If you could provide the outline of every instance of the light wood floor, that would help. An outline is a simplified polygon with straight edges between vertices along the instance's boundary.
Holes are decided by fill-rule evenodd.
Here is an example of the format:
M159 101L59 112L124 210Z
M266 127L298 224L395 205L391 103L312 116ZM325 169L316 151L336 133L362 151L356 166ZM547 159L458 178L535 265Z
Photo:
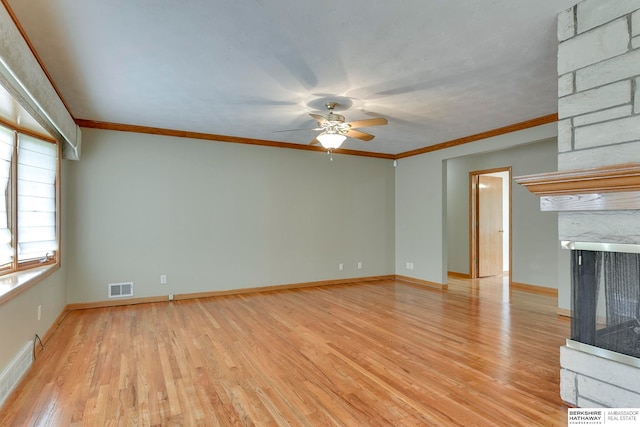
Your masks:
M389 281L120 307L73 311L67 315L20 385L0 411L0 426L203 425L388 426L512 426L567 425L567 406L559 399L559 348L569 333L569 321L555 315L556 298L519 291L505 291L500 280L475 281L451 279L449 290L445 292Z

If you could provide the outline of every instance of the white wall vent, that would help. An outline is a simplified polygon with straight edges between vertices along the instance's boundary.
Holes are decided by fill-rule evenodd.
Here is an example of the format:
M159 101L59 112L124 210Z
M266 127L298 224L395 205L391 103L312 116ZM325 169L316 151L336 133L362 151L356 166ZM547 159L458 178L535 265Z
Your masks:
M133 282L123 282L121 283L110 283L108 286L109 298L129 297L133 295Z
M18 384L32 363L32 356L33 342L29 340L14 358L0 374L0 407L2 405L10 394Z

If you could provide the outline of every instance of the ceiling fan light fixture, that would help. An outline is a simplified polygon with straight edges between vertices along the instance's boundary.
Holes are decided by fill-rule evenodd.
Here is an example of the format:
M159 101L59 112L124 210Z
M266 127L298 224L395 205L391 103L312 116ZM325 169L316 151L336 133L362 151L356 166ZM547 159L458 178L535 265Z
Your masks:
M316 138L326 150L331 150L339 148L346 138L346 136L339 133L328 132L324 132L319 135Z

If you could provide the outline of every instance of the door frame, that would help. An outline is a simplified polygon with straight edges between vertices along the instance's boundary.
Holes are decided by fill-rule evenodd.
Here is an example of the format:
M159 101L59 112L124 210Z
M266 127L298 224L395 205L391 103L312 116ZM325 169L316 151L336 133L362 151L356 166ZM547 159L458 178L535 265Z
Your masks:
M512 220L512 166L481 170L473 171L469 172L469 269L471 278L476 280L479 276L478 271L478 243L479 239L478 226L478 184L479 176L499 172L508 172L509 188L508 212L509 226L509 241L508 245L509 263L509 286L512 282L512 268L513 264L512 247L512 231L513 227Z

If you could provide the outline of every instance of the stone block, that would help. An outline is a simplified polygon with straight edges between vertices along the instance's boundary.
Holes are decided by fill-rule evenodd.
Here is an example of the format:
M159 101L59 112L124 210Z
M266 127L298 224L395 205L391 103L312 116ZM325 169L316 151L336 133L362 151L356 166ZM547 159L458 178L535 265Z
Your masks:
M591 125L577 128L574 131L574 149L578 150L582 149L622 143L640 141L640 115L637 115L628 117Z
M640 244L640 211L629 210L622 211L558 212L558 228L559 240L586 242ZM609 383L615 384L640 394L640 382L631 379L640 377L640 369L570 349L577 352L578 356L574 355L570 362L561 363L561 366L580 374L590 376Z
M640 114L640 78L636 78L635 81L634 103L634 111L636 114Z
M618 18L640 9L640 0L617 0L613 1L591 0L586 0L577 4L577 33L579 34Z
M573 123L575 127L578 127L600 122L631 116L632 114L632 107L630 104L617 107L579 116L573 119Z
M590 149L559 153L558 158L558 170L562 171L567 170L589 168L634 162L640 162L640 143L634 141L633 143L621 144L614 147L607 146Z
M602 61L622 54L628 51L630 37L628 25L626 18L621 18L608 24L560 43L558 47L558 76Z
M640 381L637 380L640 374L640 368L632 366L619 362L586 353L563 345L560 350L561 367L568 369L580 375L584 375L606 383L613 384L632 392L640 394ZM626 213L622 214L628 218L635 218L636 223L640 217L640 213ZM619 213L614 213L614 215L619 215ZM636 228L640 227L639 223Z
M640 50L635 50L628 53L582 69L576 72L575 85L577 91L582 91L614 82L638 76L640 76Z
M560 364L561 368L572 369L576 366L575 360L579 355L583 353L575 349L574 349L564 345L560 347Z
M640 35L640 10L638 10L632 13L632 18L631 32L632 36L636 36Z
M559 13L557 19L557 33L558 41L563 41L569 39L575 35L575 21L574 16L575 10L575 6L574 6Z
M600 402L592 401L594 400L587 399L581 396L578 396L577 407L582 408L601 408L606 407L605 405Z
M566 402L572 405L576 405L577 401L576 378L576 374L573 372L566 369L560 369L560 391L561 399Z
M574 91L574 77L573 73L568 73L559 77L558 82L558 97L561 97L572 94Z
M560 119L576 116L630 103L631 99L631 82L627 80L600 87L561 98L558 101L558 114Z
M604 407L621 408L640 408L640 394L632 392L611 384L597 380L593 378L577 375L577 388L579 396L596 402L600 402ZM638 372L636 375L640 375Z
M636 49L640 48L640 36L637 36L633 38L632 37L631 44L632 49Z
M573 131L573 127L570 119L563 120L558 120L558 151L561 152L571 151L573 147L572 139Z

